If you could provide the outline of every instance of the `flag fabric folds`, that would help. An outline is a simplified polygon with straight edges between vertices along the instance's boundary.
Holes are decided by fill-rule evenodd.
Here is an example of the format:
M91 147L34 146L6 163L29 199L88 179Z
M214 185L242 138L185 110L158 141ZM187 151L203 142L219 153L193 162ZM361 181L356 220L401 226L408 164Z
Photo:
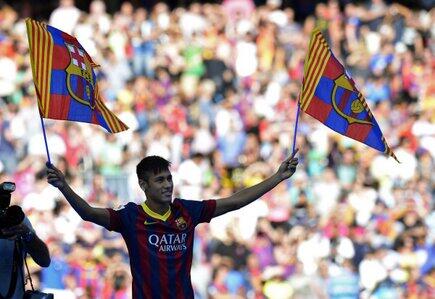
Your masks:
M300 108L307 113L338 133L351 138L389 155L398 160L387 144L379 126L369 108L364 97L356 88L353 80L333 54L322 34L317 28L312 33L307 56L305 59L302 89L300 96Z
M95 64L76 38L46 24L29 19L26 22L33 76L38 100L38 106L41 116L45 118L74 121L97 124L103 127L110 133L116 133L129 129L126 125L117 118L104 104L99 92L94 71Z

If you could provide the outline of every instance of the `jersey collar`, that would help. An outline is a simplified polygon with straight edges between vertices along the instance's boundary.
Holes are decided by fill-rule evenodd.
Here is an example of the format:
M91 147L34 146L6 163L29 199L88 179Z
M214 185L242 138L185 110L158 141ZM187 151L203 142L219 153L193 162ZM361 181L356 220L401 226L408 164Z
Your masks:
M169 217L171 214L171 208L169 207L167 211L162 215L159 214L151 210L146 204L146 202L143 202L141 205L145 213L154 218L157 219L164 221L166 221Z

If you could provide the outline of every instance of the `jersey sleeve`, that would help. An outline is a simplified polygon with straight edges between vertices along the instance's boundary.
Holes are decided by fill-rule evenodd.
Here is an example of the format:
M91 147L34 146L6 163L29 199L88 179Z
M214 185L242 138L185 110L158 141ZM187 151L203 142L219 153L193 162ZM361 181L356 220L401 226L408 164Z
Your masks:
M106 228L111 231L121 232L122 230L123 224L122 226L121 211L120 209L115 209L107 208L108 211L110 216L109 225L110 226Z
M193 220L195 226L200 223L209 222L213 217L216 207L216 200L205 200L201 201L185 200L181 200L182 204L186 207L189 213Z

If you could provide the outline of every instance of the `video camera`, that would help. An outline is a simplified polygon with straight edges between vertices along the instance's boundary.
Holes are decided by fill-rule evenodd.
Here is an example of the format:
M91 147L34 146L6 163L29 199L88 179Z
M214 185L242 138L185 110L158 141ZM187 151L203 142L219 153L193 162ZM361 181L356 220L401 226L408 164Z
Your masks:
M0 238L5 238L8 236L3 235L1 231L2 229L11 227L19 224L23 221L25 216L21 208L16 205L10 206L11 198L11 193L15 191L15 183L11 182L4 182L0 184Z

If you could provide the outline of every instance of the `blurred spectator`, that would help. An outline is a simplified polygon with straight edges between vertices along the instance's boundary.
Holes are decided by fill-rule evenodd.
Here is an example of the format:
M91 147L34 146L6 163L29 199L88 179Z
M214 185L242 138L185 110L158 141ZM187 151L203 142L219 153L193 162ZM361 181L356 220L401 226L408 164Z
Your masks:
M72 34L76 26L81 14L80 10L75 6L75 0L59 0L59 6L51 13L49 21L49 25L57 28L69 34Z

